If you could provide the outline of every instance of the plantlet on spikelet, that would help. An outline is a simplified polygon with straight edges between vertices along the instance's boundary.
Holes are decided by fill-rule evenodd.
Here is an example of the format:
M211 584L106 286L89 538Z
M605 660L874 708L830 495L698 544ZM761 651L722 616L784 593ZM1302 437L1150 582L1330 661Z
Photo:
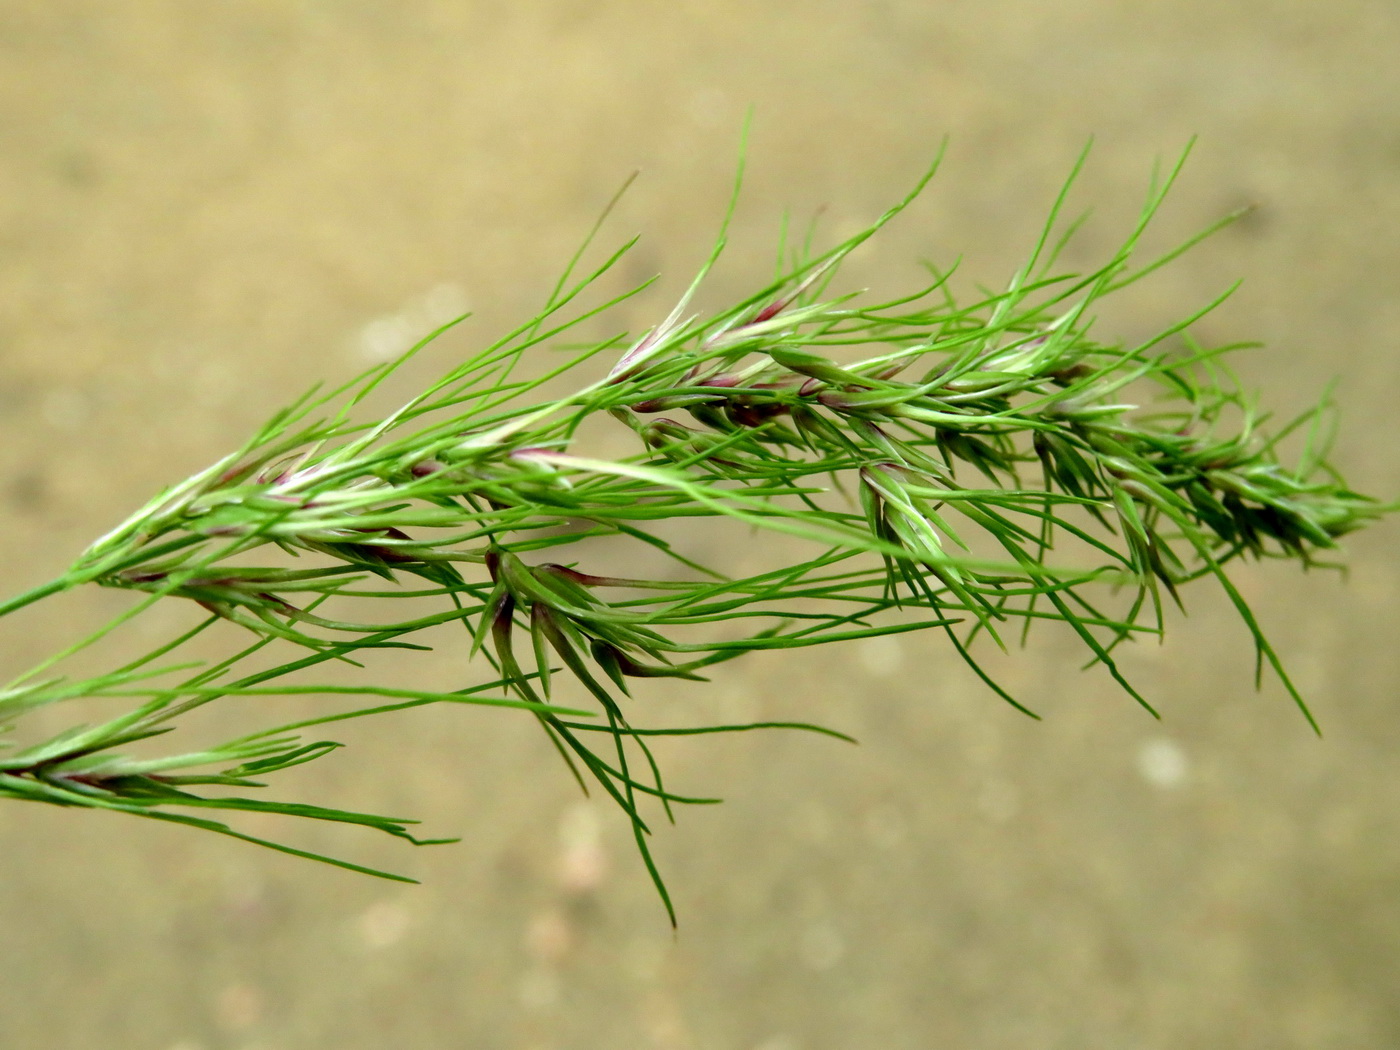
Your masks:
M195 811L252 810L360 824L414 841L404 820L226 794L339 747L304 735L320 725L432 703L508 706L532 713L582 785L596 784L623 808L661 897L671 906L649 851L644 796L662 804L711 802L670 792L647 741L652 736L782 726L839 734L800 722L640 729L627 712L631 681L659 677L702 680L706 667L747 653L936 628L997 694L1026 710L980 666L969 647L979 633L1005 648L1009 628L1060 620L1131 697L1152 711L1113 660L1123 641L1162 634L1162 593L1180 604L1185 583L1211 576L1225 589L1266 662L1311 722L1306 706L1226 570L1238 558L1282 557L1312 565L1344 535L1393 509L1352 491L1325 461L1329 402L1271 435L1221 360L1234 347L1203 348L1186 331L1214 302L1138 346L1103 344L1089 334L1091 305L1130 286L1199 240L1134 268L1135 249L1179 169L1153 184L1140 219L1111 259L1087 275L1056 272L1062 192L1028 259L1001 291L959 304L941 272L923 289L882 302L829 291L844 258L910 204L934 172L868 229L814 258L783 244L779 276L741 302L708 317L690 311L698 286L718 257L725 236L672 313L641 337L593 342L533 377L516 367L647 285L584 308L580 301L632 246L630 241L580 280L576 255L538 316L469 357L383 420L356 421L355 407L450 325L335 392L312 392L277 414L240 449L156 498L85 551L64 576L0 606L0 615L89 582L134 593L137 603L72 653L168 598L188 599L209 615L183 634L105 675L75 681L49 674L58 656L17 677L0 695L0 723L58 701L121 696L136 705L113 719L0 753L0 795L65 805L104 808L249 837ZM317 683L305 672L381 648L421 652L424 631L456 622L490 679L449 693ZM189 711L223 697L310 694L367 697L369 705L265 729L213 747L151 758L127 757L125 747L171 731ZM654 534L654 523L683 517L787 535L787 563L746 577L701 564ZM606 536L666 553L676 569L663 579L627 579L590 573L587 540ZM408 597L437 599L439 611L370 623L334 614L343 601ZM610 418L636 433L636 452L620 459L591 454L578 437L583 422ZM171 662L175 651L220 624L247 641L216 663ZM1296 466L1279 461L1279 440L1300 428L1309 435ZM583 377L574 393L541 401L541 386L567 373ZM289 646L285 661L248 672L251 656ZM1147 412L1121 398L1155 385L1160 402ZM563 676L582 701L557 702ZM1090 559L1060 556L1061 535Z

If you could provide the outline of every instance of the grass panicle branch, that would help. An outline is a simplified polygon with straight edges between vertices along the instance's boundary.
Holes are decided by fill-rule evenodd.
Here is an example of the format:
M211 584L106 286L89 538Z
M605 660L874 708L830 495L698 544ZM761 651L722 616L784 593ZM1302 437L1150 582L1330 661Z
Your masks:
M1163 633L1163 601L1180 604L1183 585L1207 576L1223 587L1267 663L1310 722L1312 716L1228 573L1238 559L1280 558L1325 565L1341 537L1392 509L1350 489L1327 461L1331 400L1274 432L1223 361L1238 346L1203 347L1188 328L1220 299L1138 345L1101 342L1091 331L1096 306L1194 245L1139 261L1141 238L1181 167L1154 183L1139 219L1112 258L1088 274L1060 271L1067 183L1025 264L1002 289L960 302L939 270L917 291L884 301L833 291L843 260L909 204L931 176L868 229L820 255L784 243L777 277L734 306L706 316L693 305L725 237L670 315L640 336L571 345L580 324L611 311L642 288L590 301L632 241L579 277L595 228L535 318L470 356L382 420L357 419L363 401L449 326L334 392L313 391L273 416L242 448L162 494L93 544L60 578L0 607L0 615L89 583L133 593L133 607L61 656L80 650L160 602L183 598L208 614L171 641L104 676L71 679L46 659L0 691L0 724L61 701L120 697L126 713L0 753L0 795L165 819L248 839L204 810L261 811L363 825L415 842L404 820L241 796L275 772L327 756L338 744L314 738L326 724L437 703L508 706L532 713L582 786L600 789L622 808L662 898L671 905L648 848L654 815L697 800L668 790L648 741L658 735L817 725L784 722L664 729L635 727L626 700L638 679L703 679L707 667L748 653L937 628L996 694L1026 711L975 659L978 634L1003 648L1038 620L1062 621L1129 696L1152 711L1113 658L1122 642ZM308 673L382 649L419 653L427 630L457 623L490 680L446 693L316 681ZM171 732L190 711L224 697L310 694L364 703L199 750L134 758L126 749ZM655 533L658 522L707 517L742 542L756 530L786 535L787 561L745 577L699 561ZM589 543L604 537L666 554L674 571L651 580L597 573ZM177 659L180 649L215 628L247 641L215 664ZM631 430L634 452L616 457L589 447L583 425L598 419ZM396 619L387 598L435 599L438 610ZM571 393L548 399L542 391L565 375L579 377ZM1279 457L1290 434L1304 445L1291 466Z

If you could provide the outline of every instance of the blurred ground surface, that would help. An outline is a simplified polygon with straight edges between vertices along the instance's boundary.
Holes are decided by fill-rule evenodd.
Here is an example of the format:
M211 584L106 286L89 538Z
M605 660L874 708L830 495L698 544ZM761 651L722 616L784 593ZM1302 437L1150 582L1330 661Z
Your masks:
M1243 290L1200 328L1203 338L1266 340L1240 367L1269 403L1296 410L1338 373L1347 426L1336 456L1366 490L1400 491L1395 405L1400 383L1400 8L1389 0L1251 2L1052 0L687 3L233 2L6 0L0 15L0 508L5 592L38 583L152 491L228 450L273 406L314 379L339 377L465 303L479 320L431 364L527 315L582 232L627 172L644 172L611 228L645 237L629 276L665 271L664 290L625 312L633 329L654 322L703 255L726 193L745 107L755 107L750 174L731 263L710 288L714 305L764 274L780 211L821 207L833 233L867 222L906 188L946 135L949 159L930 197L856 264L862 282L903 289L923 254L995 284L1008 276L1087 137L1097 140L1079 200L1099 209L1078 260L1106 249L1134 211L1154 159L1201 140L1163 221L1162 245L1247 201L1256 214L1156 279L1106 325L1137 338L1245 276ZM417 815L464 844L411 854L348 834L304 833L300 841L413 872L425 885L400 888L180 830L16 805L0 806L0 1045L205 1050L657 1047L725 1050L1392 1047L1400 1045L1400 716L1395 707L1397 566L1393 524L1354 540L1351 583L1271 565L1241 577L1327 729L1319 742L1272 684L1254 696L1245 633L1206 587L1167 645L1127 663L1167 718L1158 725L1079 663L1070 640L1047 633L1006 674L1047 720L1036 725L987 695L935 638L735 664L715 685L641 699L658 723L716 717L810 717L858 734L862 748L773 734L666 748L675 787L727 795L726 806L690 812L657 843L683 922L673 938L615 814L582 803L528 718L429 710L364 729L348 751L287 784L313 798ZM90 594L51 614L7 623L2 662L11 668L70 639L74 624L117 606Z

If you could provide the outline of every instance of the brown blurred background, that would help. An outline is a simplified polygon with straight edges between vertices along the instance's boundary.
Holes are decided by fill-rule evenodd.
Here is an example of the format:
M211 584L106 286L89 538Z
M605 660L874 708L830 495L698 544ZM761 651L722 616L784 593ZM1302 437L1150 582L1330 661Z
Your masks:
M1245 202L1257 211L1136 292L1105 324L1138 338L1244 277L1240 293L1199 328L1205 340L1263 339L1238 365L1269 406L1296 411L1338 374L1346 426L1335 457L1364 491L1400 492L1394 404L1400 387L1400 8L1392 1L868 0L864 3L456 3L445 0L237 0L216 4L4 0L0 17L0 520L7 594L43 580L148 495L234 446L274 407L313 380L343 378L461 307L478 312L456 347L482 342L530 313L583 231L630 170L643 173L609 230L645 236L627 277L664 271L663 290L623 311L634 330L656 321L703 256L724 204L745 109L754 107L750 171L730 261L706 294L715 307L763 277L783 208L847 234L899 197L947 135L948 160L928 198L855 263L860 281L894 292L912 286L923 255L995 284L1010 276L1078 151L1097 141L1078 200L1097 209L1075 261L1099 259L1135 212L1154 161L1201 137L1155 243L1166 245ZM1240 575L1326 730L1318 741L1273 682L1255 696L1247 635L1206 584L1164 648L1142 647L1125 664L1167 717L1157 724L1081 661L1072 641L1047 631L1004 674L1047 721L1033 724L985 692L931 636L734 664L715 683L638 699L653 724L729 716L811 718L857 734L862 747L778 734L693 741L663 750L676 789L729 798L662 831L656 847L682 919L673 937L616 813L578 795L528 717L431 709L341 734L353 747L286 782L283 793L423 817L430 833L463 835L463 843L419 852L340 831L256 828L416 875L422 887L399 887L180 829L15 804L0 805L0 1046L105 1047L115 1050L304 1050L370 1048L833 1050L837 1048L1295 1048L1400 1046L1400 785L1394 527L1389 523L1353 540L1351 582L1275 563ZM10 670L70 639L73 622L117 606L103 594L6 625L0 661Z

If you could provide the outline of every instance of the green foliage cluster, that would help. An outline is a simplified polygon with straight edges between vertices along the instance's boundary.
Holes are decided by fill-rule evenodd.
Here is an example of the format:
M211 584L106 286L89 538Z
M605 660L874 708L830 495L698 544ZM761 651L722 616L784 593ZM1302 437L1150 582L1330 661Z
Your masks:
M383 420L356 420L363 400L440 333L334 392L312 392L277 414L240 449L159 496L89 548L62 577L0 607L0 615L89 582L134 593L135 604L76 650L160 602L183 597L209 613L197 626L108 674L76 680L54 673L51 658L0 690L0 723L63 700L129 697L125 714L0 754L0 795L169 820L247 838L207 812L253 810L367 825L414 841L404 820L243 796L276 771L321 757L339 745L315 738L326 723L433 703L508 706L533 714L585 789L596 784L622 807L662 897L666 890L648 852L647 797L663 808L698 800L669 792L647 741L654 734L733 731L754 726L635 727L626 700L634 679L700 679L705 667L751 652L935 628L1004 700L1022 706L979 665L970 647L979 634L1000 646L1038 620L1062 621L1134 699L1147 706L1113 659L1123 641L1162 633L1162 607L1189 581L1208 576L1222 586L1252 634L1258 656L1307 710L1226 569L1237 558L1285 557L1309 564L1388 508L1352 491L1326 463L1329 404L1270 432L1221 359L1239 346L1201 347L1187 329L1219 299L1137 346L1100 342L1091 332L1096 303L1148 275L1203 237L1135 266L1138 243L1181 166L1154 181L1139 220L1110 260L1090 273L1060 273L1057 260L1078 222L1061 223L1067 183L1025 264L1002 290L958 301L947 273L930 267L924 288L884 302L832 291L841 261L916 197L932 174L869 229L822 254L783 238L776 277L742 302L705 317L690 306L725 237L669 317L644 334L570 346L573 330L647 286L588 306L586 299L632 242L579 278L586 241L535 318L468 358ZM457 622L491 678L448 693L308 681L306 671L382 648L419 652L423 631ZM172 730L189 711L223 697L309 694L357 696L362 704L191 752L136 758L128 746ZM660 521L699 517L731 527L738 546L755 529L788 534L788 562L747 577L700 563L656 534ZM656 580L590 573L587 541L603 536L664 552L675 570ZM347 599L434 598L437 612L368 623L336 611ZM219 625L234 625L248 642L214 664L179 662L176 650ZM579 430L599 418L631 429L637 451L621 459L588 454ZM570 394L546 399L543 389L566 375L584 377ZM1280 440L1301 431L1297 461L1280 462ZM249 672L254 653L281 651L285 659ZM567 706L557 700L561 676L578 683Z

